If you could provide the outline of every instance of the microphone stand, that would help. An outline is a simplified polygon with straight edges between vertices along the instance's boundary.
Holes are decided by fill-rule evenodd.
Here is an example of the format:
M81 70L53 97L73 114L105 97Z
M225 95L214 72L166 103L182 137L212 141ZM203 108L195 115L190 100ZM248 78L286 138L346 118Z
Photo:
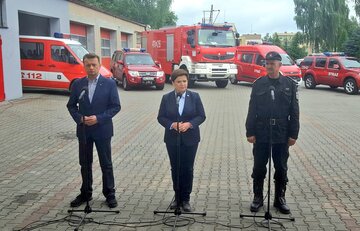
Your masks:
M155 214L168 214L173 213L175 216L173 227L173 230L176 230L178 221L180 217L181 214L186 214L199 215L206 216L206 212L189 212L181 211L180 204L180 192L181 194L180 187L180 160L181 154L180 156L181 150L181 134L179 130L180 117L178 111L176 120L177 122L177 140L176 144L177 148L176 159L176 171L177 175L176 178L175 199L177 203L176 206L175 210L173 212L169 211L162 211L156 210L152 212ZM179 109L179 106L180 96L177 96L176 101L177 109ZM179 226L183 226L185 225L181 225Z
M267 222L268 226L268 230L271 230L271 220L274 219L284 220L295 221L295 218L291 217L287 218L283 217L273 217L270 211L270 205L271 185L271 169L272 151L273 139L272 141L273 129L272 127L276 121L273 114L275 99L274 92L274 88L270 88L271 90L271 98L272 96L269 124L270 128L269 129L269 139L268 154L269 152L268 159L269 164L268 171L268 181L267 202L267 210L263 216L257 215L252 215L248 214L248 215L244 214L240 214L240 218L248 217L257 218L264 218Z
M118 210L93 210L90 205L89 202L90 197L89 199L90 184L89 186L90 178L89 169L86 169L85 177L85 181L86 189L85 188L86 194L86 205L84 209L83 210L79 209L69 209L68 212L69 213L83 212L84 213L80 221L77 225L74 230L78 231L80 226L87 223L86 222L85 220L87 215L93 212L108 213L115 213L117 214L121 212ZM84 110L81 110L82 118L81 131L82 135L82 139L83 139L81 143L82 147L82 153L80 153L80 155L84 155L86 164L88 168L92 168L91 167L90 159L88 158L88 154L86 151L87 141L86 132L85 117L83 111ZM85 103L84 102L83 96L79 101L79 109L81 103Z

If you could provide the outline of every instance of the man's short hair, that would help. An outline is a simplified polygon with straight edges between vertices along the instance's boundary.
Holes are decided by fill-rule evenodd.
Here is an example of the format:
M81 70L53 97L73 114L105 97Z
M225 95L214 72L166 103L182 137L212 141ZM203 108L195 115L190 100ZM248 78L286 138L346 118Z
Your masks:
M100 63L100 58L97 54L93 53L87 53L89 54L85 54L83 57L83 61L84 63L85 59L90 59L97 58L99 63Z
M183 69L177 69L173 71L170 78L173 83L175 81L177 77L182 76L186 76L188 80L189 78L189 74L187 70Z

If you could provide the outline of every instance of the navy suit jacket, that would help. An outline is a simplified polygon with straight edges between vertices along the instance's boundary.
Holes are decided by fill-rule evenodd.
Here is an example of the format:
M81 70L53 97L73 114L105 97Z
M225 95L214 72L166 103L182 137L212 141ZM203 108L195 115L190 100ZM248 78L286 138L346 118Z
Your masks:
M185 102L183 112L181 116L179 115L177 106L176 101L175 91L172 91L164 95L163 95L157 119L160 124L165 128L164 142L170 145L177 145L177 133L175 129L170 129L172 123L177 121L177 119L182 122L189 122L192 124L192 128L190 128L185 132L181 134L182 144L187 145L193 145L197 144L200 140L200 134L199 125L204 122L206 118L204 108L198 93L187 90L185 97Z
M77 124L77 137L82 138L83 134L81 127L81 117L84 116L96 115L98 123L92 126L86 126L85 132L87 137L91 137L94 139L107 139L113 136L113 128L112 117L116 115L120 111L121 107L116 84L114 80L106 78L100 75L97 84L91 103L89 102L88 91L80 101L79 98L83 89L88 88L88 79L85 77L75 80L72 85L70 96L67 107L72 117Z

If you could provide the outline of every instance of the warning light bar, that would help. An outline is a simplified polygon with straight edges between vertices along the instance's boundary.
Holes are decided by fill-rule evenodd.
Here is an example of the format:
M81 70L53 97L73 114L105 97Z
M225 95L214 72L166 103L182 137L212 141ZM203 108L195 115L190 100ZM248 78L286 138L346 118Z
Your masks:
M126 52L144 52L147 50L144 48L123 48L123 51Z

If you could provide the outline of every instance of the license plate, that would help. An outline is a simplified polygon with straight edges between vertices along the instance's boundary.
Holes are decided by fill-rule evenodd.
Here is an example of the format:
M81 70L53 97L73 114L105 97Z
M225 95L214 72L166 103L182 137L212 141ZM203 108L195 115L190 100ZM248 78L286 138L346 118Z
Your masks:
M145 81L142 82L146 85L152 85L153 83L153 81L149 80Z
M152 77L143 77L143 80L146 81L151 81L155 79Z

